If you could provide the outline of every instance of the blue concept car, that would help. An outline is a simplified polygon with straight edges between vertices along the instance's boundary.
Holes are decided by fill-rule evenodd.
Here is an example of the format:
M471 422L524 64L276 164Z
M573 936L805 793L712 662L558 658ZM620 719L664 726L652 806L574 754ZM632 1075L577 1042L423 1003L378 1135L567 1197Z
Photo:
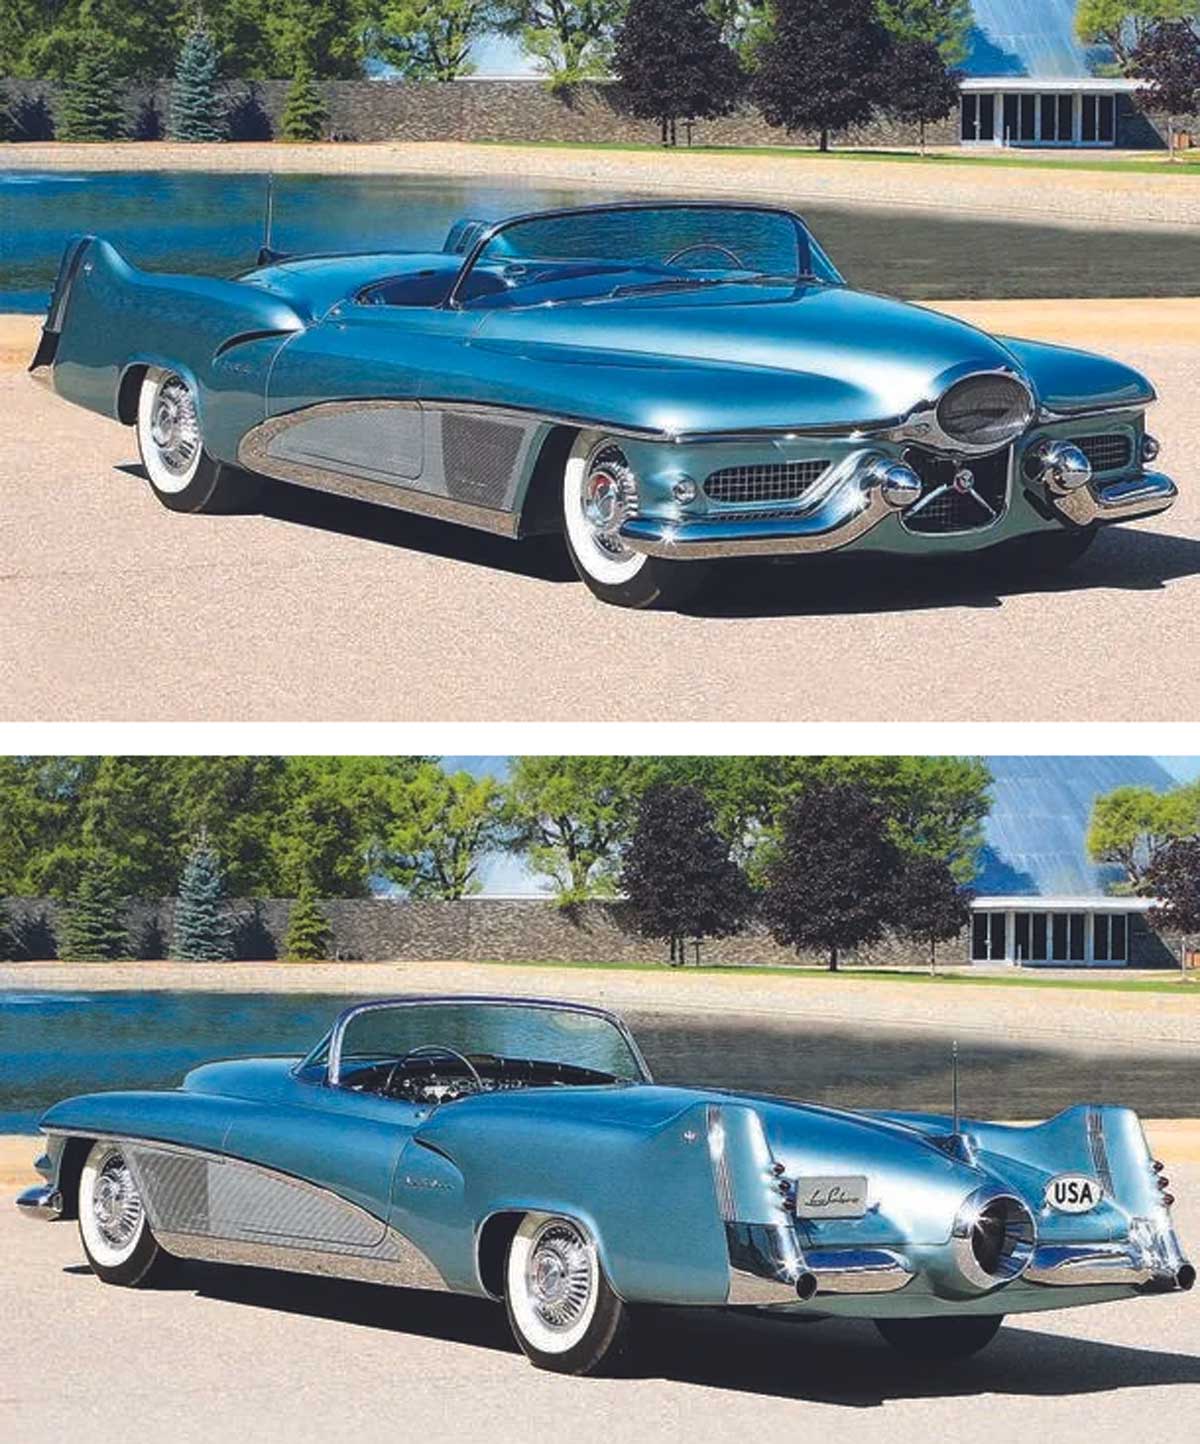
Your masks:
M623 1353L639 1305L739 1306L795 1315L871 1318L891 1345L926 1360L964 1357L987 1344L1007 1314L1190 1289L1195 1278L1173 1231L1166 1182L1132 1111L1114 1106L1074 1106L1036 1127L902 1113L867 1113L714 1089L657 1086L622 1021L597 1007L532 999L460 996L385 1000L351 1005L308 1057L251 1059L200 1066L175 1091L98 1093L57 1103L40 1121L49 1143L38 1165L47 1182L23 1194L18 1204L33 1217L76 1219L94 1273L114 1284L147 1285L179 1258L265 1266L504 1300L517 1342L537 1366L579 1374L610 1365Z
M264 248L256 268L234 280L139 272L101 238L76 238L67 247L32 370L64 398L136 427L143 463L158 499L176 511L243 509L266 477L414 511L511 537L561 532L579 575L600 598L635 607L670 602L712 582L711 562L728 557L801 557L838 550L936 558L1005 544L1015 569L1064 565L1085 550L1099 527L1163 511L1177 495L1171 479L1149 468L1159 449L1142 422L1154 388L1132 368L1084 351L988 335L949 316L849 288L802 221L788 211L748 203L648 202L529 214L494 224L456 222L441 252L288 256Z

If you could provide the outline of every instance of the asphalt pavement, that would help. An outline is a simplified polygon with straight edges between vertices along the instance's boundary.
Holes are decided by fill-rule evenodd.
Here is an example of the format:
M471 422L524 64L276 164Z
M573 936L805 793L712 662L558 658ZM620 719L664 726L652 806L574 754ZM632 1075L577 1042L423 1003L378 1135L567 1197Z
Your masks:
M450 1296L212 1266L187 1265L171 1288L134 1292L104 1285L86 1268L74 1224L31 1224L0 1206L0 1436L9 1444L108 1438L155 1439L177 1444L234 1439L273 1441L521 1440L521 1444L618 1444L649 1439L804 1438L847 1444L876 1440L969 1438L975 1444L1010 1444L1016 1439L1072 1444L1151 1438L1160 1444L1193 1439L1200 1398L1200 1292L1025 1316L1008 1324L983 1354L943 1372L921 1372L884 1348L869 1323L792 1323L735 1318L717 1311L660 1311L646 1317L631 1378L577 1380L537 1372L514 1350L499 1306ZM1200 1166L1173 1167L1178 1227L1186 1247L1200 1245Z

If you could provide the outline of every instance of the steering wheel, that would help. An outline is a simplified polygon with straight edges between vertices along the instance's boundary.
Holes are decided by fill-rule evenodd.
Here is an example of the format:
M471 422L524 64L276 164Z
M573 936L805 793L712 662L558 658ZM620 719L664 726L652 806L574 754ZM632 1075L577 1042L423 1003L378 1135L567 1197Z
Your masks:
M437 1044L423 1044L411 1048L395 1062L390 1070L384 1085L384 1094L390 1094L396 1074L408 1061L419 1056L432 1054L450 1057L462 1063L466 1071L473 1079L479 1091L484 1092L483 1080L477 1068L464 1054L449 1046Z
M741 259L731 250L722 244L710 241L702 241L687 245L666 258L663 264L670 266L693 252L716 252L721 254L731 261L736 269L742 270L746 268Z

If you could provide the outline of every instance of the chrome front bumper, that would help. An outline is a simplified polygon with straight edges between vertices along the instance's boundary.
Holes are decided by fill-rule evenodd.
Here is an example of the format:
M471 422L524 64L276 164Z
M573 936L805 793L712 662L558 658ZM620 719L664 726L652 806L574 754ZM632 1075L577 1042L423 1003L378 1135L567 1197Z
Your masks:
M18 1209L24 1217L44 1221L55 1221L62 1217L63 1209L63 1200L60 1192L49 1183L29 1188L19 1195L16 1201Z
M1178 489L1171 478L1160 472L1145 472L1138 476L1104 483L1093 482L1074 491L1050 497L1051 503L1057 513L1076 526L1106 525L1153 515L1168 509L1178 497Z

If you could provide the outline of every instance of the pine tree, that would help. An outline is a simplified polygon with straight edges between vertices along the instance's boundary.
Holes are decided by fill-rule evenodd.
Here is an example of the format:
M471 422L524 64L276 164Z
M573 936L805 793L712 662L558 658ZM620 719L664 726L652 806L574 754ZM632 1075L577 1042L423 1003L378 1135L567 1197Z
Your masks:
M320 906L314 889L308 883L302 887L291 911L284 946L284 955L287 961L312 961L326 959L329 955L331 940L331 929L327 918Z
M8 911L0 903L0 961L14 961L17 955L17 940Z
M231 956L231 926L223 904L224 886L219 857L203 829L195 839L184 866L180 881L172 947L172 956L185 961L223 961Z
M113 863L103 856L93 856L84 865L74 890L68 899L61 928L60 957L72 961L105 961L127 956L130 950L128 936L123 922L124 900Z
M219 51L201 13L197 12L194 22L184 41L175 72L171 98L170 139L185 142L219 141L225 138L224 104L219 89Z
M57 129L58 138L67 141L104 141L121 138L125 129L125 117L118 99L118 87L98 36L96 42L85 47L63 90L62 106Z
M297 66L294 78L290 87L281 119L281 130L283 138L290 141L311 141L320 139L328 117L326 107L312 70L307 61L301 61Z

